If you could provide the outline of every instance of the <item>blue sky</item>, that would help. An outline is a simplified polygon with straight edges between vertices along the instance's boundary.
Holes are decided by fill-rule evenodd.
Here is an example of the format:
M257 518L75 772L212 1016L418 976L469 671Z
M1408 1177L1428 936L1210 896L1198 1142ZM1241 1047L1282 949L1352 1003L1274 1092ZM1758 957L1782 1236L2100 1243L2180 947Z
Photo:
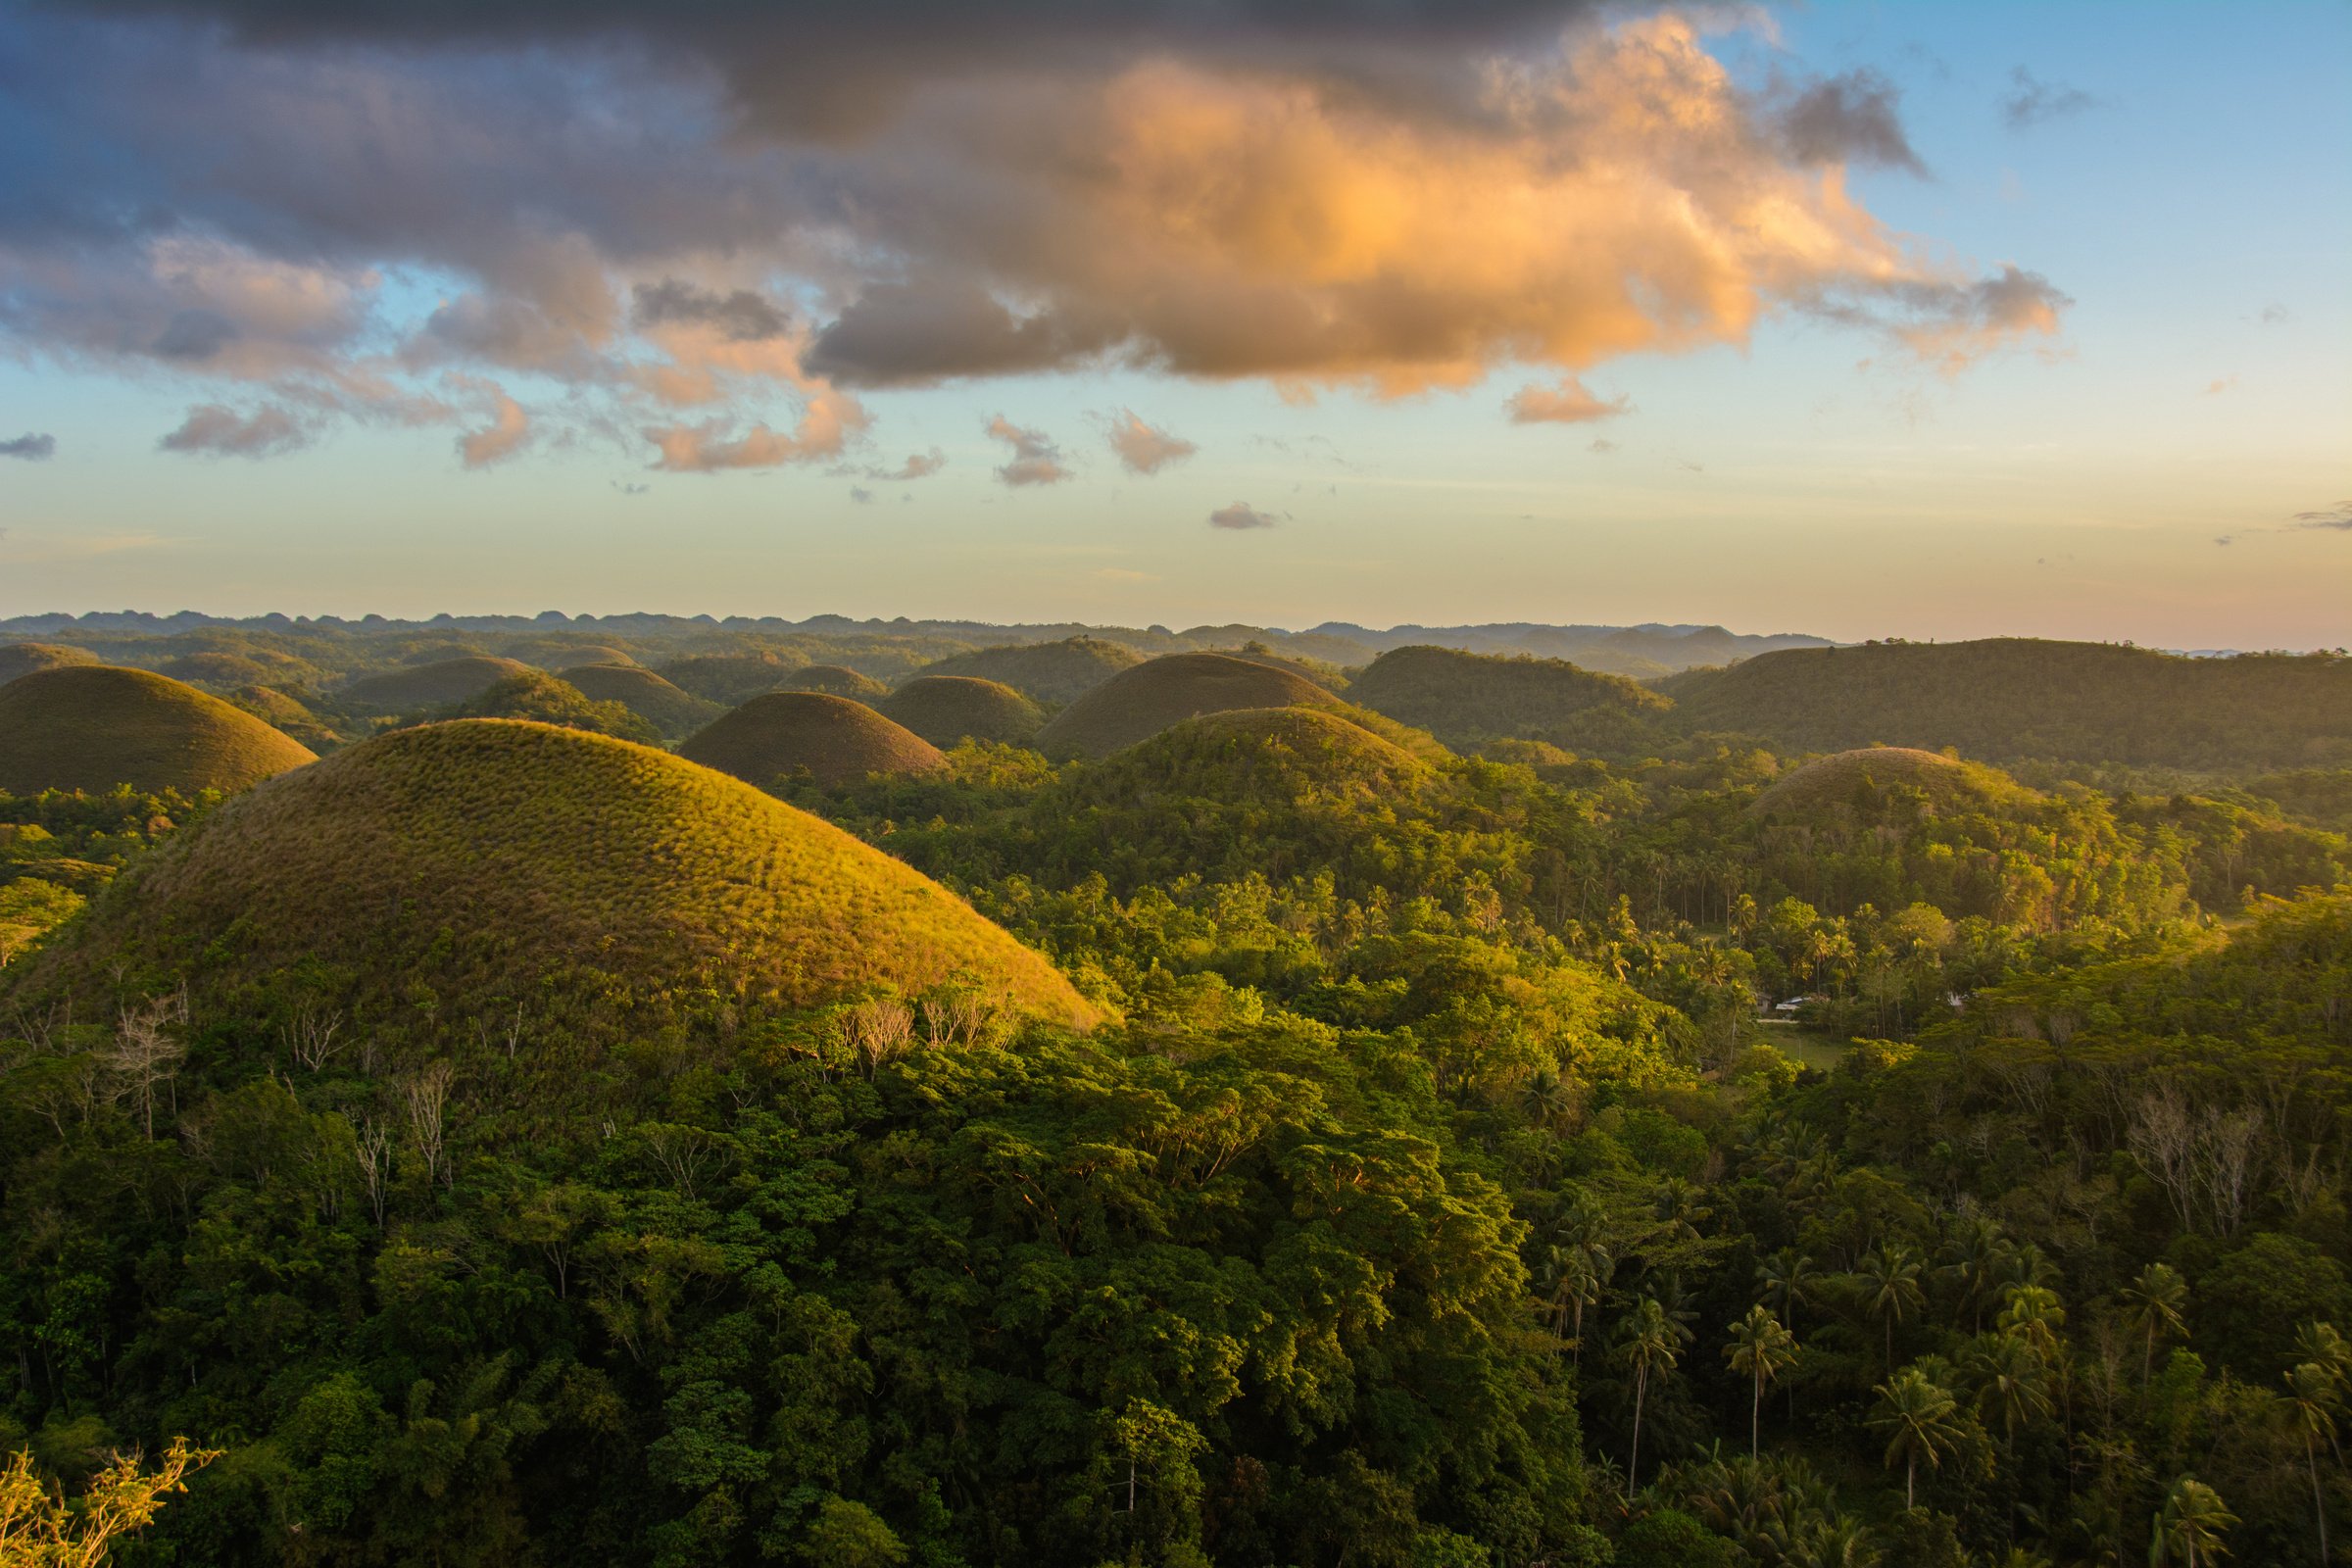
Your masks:
M380 415L318 422L299 448L261 458L159 450L197 405L253 410L271 377L122 353L23 305L46 258L22 241L0 282L0 436L54 434L53 458L0 463L0 613L106 608L412 613L540 610L951 615L1140 623L1669 619L1852 636L2032 633L2187 647L2328 646L2352 641L2352 529L2302 525L2352 494L2352 8L2312 6L1811 6L1702 39L1747 89L1879 72L1927 176L1856 162L1850 190L1876 220L1956 278L2023 268L2067 297L2056 335L2020 331L1950 374L1871 328L1773 303L1750 333L1498 371L1471 386L1382 398L1352 387L1073 365L857 390L864 432L821 457L713 472L663 471L591 377L496 349L431 368L511 395L531 420L531 444L509 460L468 468L455 450L479 414L402 423ZM373 353L502 264L422 263L384 237L368 323L338 354ZM1565 372L1631 412L1588 423L1511 423L1506 399ZM1001 483L1008 449L983 432L996 415L1053 439L1071 477L1043 487ZM1124 409L1200 449L1147 476L1122 471L1104 432ZM2020 71L2082 106L2021 128L2003 118ZM1207 514L1240 501L1274 520L1264 529L1211 529ZM906 484L867 476L936 448L942 470ZM782 430L798 405L793 383L760 407ZM284 48L283 70L351 69ZM708 274L711 296L733 284L739 256ZM615 276L642 261L600 239ZM420 397L485 399L419 378Z

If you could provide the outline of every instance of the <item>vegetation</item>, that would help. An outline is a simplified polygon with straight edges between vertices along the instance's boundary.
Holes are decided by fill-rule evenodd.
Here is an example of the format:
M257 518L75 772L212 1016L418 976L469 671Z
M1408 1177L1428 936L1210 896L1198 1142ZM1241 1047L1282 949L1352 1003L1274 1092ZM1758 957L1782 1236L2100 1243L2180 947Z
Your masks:
M1170 655L1134 665L1081 696L1038 732L1037 745L1046 755L1102 757L1146 739L1187 718L1232 710L1329 704L1331 695L1305 678L1275 666L1219 654Z
M221 1450L191 1450L183 1439L174 1438L156 1471L142 1471L138 1455L119 1456L93 1480L83 1495L70 1504L60 1493L49 1491L33 1473L29 1451L18 1450L0 1470L0 1564L10 1568L95 1568L106 1561L114 1544L150 1524L168 1497L187 1492L183 1477L220 1457Z
M441 710L436 718L514 718L557 725L647 743L660 739L657 728L620 702L593 700L566 680L534 669L501 680L474 697Z
M355 715L406 714L446 708L477 697L500 682L533 673L528 666L511 659L466 656L428 662L359 679L335 691L332 699L341 710Z
M887 695L889 687L880 680L845 666L828 664L809 664L788 671L776 683L774 690L824 694L869 704Z
M1663 712L1673 705L1623 676L1598 673L1559 660L1481 655L1420 645L1387 652L1357 675L1348 692L1350 701L1429 732L1452 747L1471 750L1494 740L1527 740L1606 750L1638 729L1641 720Z
M1864 647L1789 650L1766 654L1727 668L1689 671L1658 683L1676 701L1676 723L1687 732L1735 732L1799 751L1835 751L1866 746L1953 747L1972 758L1994 761L2045 759L2200 769L2276 769L2352 762L2352 660L2333 654L2186 658L2118 645L1995 639L1952 644L1876 643Z
M1045 712L1036 703L1010 687L995 681L970 676L922 676L910 681L875 705L882 713L937 747L951 747L965 740L1014 744L1027 743L1045 723Z
M775 692L752 699L691 736L679 747L680 756L764 788L803 774L825 787L873 776L917 773L940 768L944 760L937 748L861 703L841 697L808 692Z
M924 666L918 673L925 676L961 676L994 680L1046 704L1061 706L1072 702L1114 675L1143 662L1144 656L1123 645L1094 637L1082 636L1054 642L995 647L953 656Z
M0 685L5 685L23 676L41 670L72 664L92 664L100 662L83 649L63 645L32 643L0 644Z
M565 668L563 678L585 696L599 703L618 703L662 737L673 739L693 732L716 718L722 710L718 705L692 696L660 675L636 665L624 663L592 663Z
M660 665L656 672L695 697L725 706L735 706L756 695L774 690L790 668L796 667L771 651L751 655L724 655L692 657Z
M235 790L316 760L311 750L229 704L161 675L114 666L69 664L25 675L0 688L0 791L30 796L49 790L103 792L123 784L144 792L175 791L191 797L208 790Z
M1753 809L1762 815L1795 820L1833 818L1853 812L1875 816L1886 800L1898 794L1915 801L1923 810L1949 812L1962 809L2028 806L2036 796L1996 770L1921 750L1883 747L1861 749L1810 760L1787 773L1758 795Z

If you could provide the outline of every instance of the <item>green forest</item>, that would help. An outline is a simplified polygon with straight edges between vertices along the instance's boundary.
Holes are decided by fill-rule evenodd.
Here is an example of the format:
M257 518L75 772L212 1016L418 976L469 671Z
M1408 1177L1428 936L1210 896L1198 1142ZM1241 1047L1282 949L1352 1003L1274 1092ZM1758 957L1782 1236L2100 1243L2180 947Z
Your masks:
M590 667L648 666L588 696L524 643L242 639L233 664L137 724L196 723L225 705L302 740L265 782L144 773L0 794L0 1440L37 1499L122 1486L121 1454L180 1452L172 1494L109 1559L126 1565L816 1564L852 1568L1749 1568L2352 1563L2352 862L2340 659L2181 662L2094 648L2112 732L1999 721L1997 679L1905 647L1788 651L1646 686L1559 662L1409 649L1348 667L1243 638L1217 649L906 646L846 635L828 643L579 650ZM111 665L62 657L0 687L0 743L114 755L44 718L42 686ZM998 724L1074 712L1037 751L957 726L959 687ZM817 666L890 689L923 677L916 738ZM2229 722L2166 729L2194 662ZM759 698L828 688L770 733Z

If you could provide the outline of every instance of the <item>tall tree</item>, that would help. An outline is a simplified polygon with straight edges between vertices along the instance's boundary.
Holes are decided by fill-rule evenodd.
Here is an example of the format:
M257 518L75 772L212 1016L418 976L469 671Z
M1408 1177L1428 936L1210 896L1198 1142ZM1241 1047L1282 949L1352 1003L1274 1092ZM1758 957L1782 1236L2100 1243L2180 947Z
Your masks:
M2174 1483L2154 1523L2149 1558L2150 1568L2195 1568L2229 1552L2222 1536L2238 1521L2211 1487L2185 1475Z
M1638 1487L1638 1467L1642 1424L1648 1382L1653 1369L1671 1370L1677 1363L1678 1329L1656 1298L1644 1296L1632 1311L1618 1334L1619 1354L1635 1372L1636 1398L1628 1471L1628 1493Z
M2152 1372L2152 1352L2159 1338L2169 1338L2186 1332L2184 1315L2188 1294L2185 1280L2172 1266L2161 1262L2148 1264L2120 1294L2133 1325L2143 1339L2143 1385Z
M1752 1380L1751 1418L1751 1459L1760 1447L1760 1405L1766 1384L1796 1359L1796 1339L1767 1308L1759 1304L1732 1325L1724 1355L1734 1371L1747 1374Z
M1915 1366L1902 1369L1876 1389L1882 1399L1869 1424L1888 1434L1886 1464L1903 1463L1906 1475L1906 1509L1915 1506L1915 1479L1917 1466L1923 1459L1935 1470L1958 1444L1959 1432L1955 1397Z
M1919 1310L1926 1300L1921 1283L1923 1268L1917 1256L1905 1245L1894 1241L1864 1254L1857 1275L1864 1312L1884 1327L1886 1365L1892 1368L1892 1335L1896 1326Z

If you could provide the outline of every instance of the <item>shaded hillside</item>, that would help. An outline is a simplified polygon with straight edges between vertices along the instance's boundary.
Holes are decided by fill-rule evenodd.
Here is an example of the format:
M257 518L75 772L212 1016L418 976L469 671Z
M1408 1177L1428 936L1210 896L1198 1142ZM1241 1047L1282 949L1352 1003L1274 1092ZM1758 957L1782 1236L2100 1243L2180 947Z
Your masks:
M715 655L691 657L657 665L656 672L692 696L731 707L753 696L774 689L787 671L796 666L770 653L740 655Z
M724 776L654 750L557 726L471 719L383 734L220 809L116 882L67 943L48 950L16 994L59 992L123 965L160 981L185 979L199 1002L272 988L289 967L311 977L320 998L368 1023L427 1020L413 998L465 1017L496 996L615 1021L736 1004L807 1008L883 982L909 993L964 979L1016 1007L1060 1022L1085 1022L1093 1013L1051 965L928 879L822 822Z
M1354 790L1376 791L1418 776L1430 765L1424 760L1335 711L1311 708L1232 710L1186 720L1125 751L1088 774L1080 793L1102 797L1156 789L1238 800L1257 795Z
M1178 654L1136 664L1080 697L1038 733L1037 748L1052 757L1106 756L1192 717L1232 710L1326 705L1333 700L1327 691L1300 676L1279 667L1217 654Z
M1851 813L1868 819L1883 814L1889 805L1907 799L1936 811L2024 806L2041 798L1998 770L1917 749L1880 747L1854 750L1812 760L1789 771L1760 793L1751 809L1767 817L1801 819Z
M0 686L40 670L70 665L89 665L100 662L85 650L65 645L33 643L18 643L0 647Z
M830 664L811 664L789 670L775 684L774 690L815 693L851 699L869 704L887 695L889 688L884 682L845 666Z
M1786 750L1836 751L1874 745L1957 749L1966 756L2000 761L2045 759L2223 770L2290 768L2352 762L2352 660L2330 655L2258 655L2196 660L2123 646L2019 638L1949 644L1889 644L1772 653L1724 669L1688 672L1660 684L1678 703L1675 722L1681 729L1753 735Z
M804 772L826 787L855 782L870 775L925 772L944 765L941 751L862 703L822 693L775 691L752 699L689 737L677 750L682 757L762 787Z
M211 789L234 791L316 760L312 751L254 716L191 686L148 671L102 665L67 665L24 676L0 689L0 791L30 796L51 789L98 793L125 784L146 793L173 790L189 797Z
M465 656L392 670L355 680L333 693L331 700L346 711L367 714L411 713L466 702L504 680L531 672L529 666L514 660L475 656Z
M619 702L593 700L568 682L543 671L530 670L504 679L473 698L439 710L437 719L491 718L525 720L588 731L642 743L655 743L660 737L655 727Z
M349 737L296 697L274 686L247 685L223 693L224 700L321 755L344 744Z
M592 663L570 667L562 672L564 680L597 702L619 703L665 738L685 735L719 716L722 706L691 695L655 672L634 664Z
M917 672L923 676L964 676L996 680L1042 703L1066 705L1122 671L1144 662L1144 656L1123 645L1094 637L1080 636L1055 642L989 648L938 661Z
M1482 655L1433 647L1410 647L1388 652L1355 677L1347 694L1351 702L1428 731L1451 746L1470 749L1485 741L1507 739L1537 740L1573 748L1606 748L1625 743L1672 704L1621 676L1597 673L1558 660Z
M1045 722L1046 714L1034 701L1001 682L970 676L923 676L913 679L874 705L878 710L931 744L947 749L966 739L1019 745L1028 744Z

